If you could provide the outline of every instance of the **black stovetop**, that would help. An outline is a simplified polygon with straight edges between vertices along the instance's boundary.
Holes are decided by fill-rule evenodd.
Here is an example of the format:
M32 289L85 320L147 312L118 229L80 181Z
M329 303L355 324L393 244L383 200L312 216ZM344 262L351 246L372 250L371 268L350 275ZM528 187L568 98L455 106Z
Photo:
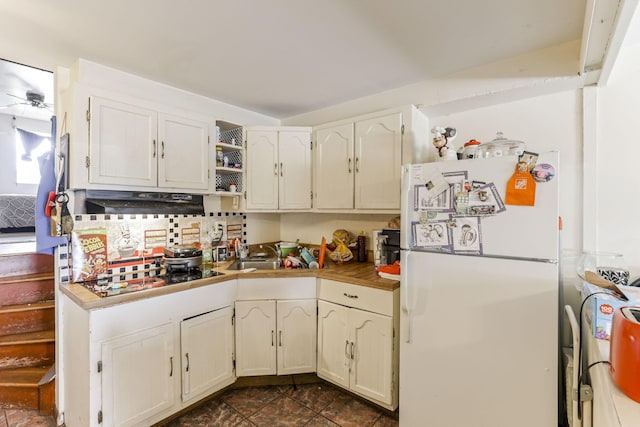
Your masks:
M135 277L135 274L125 280L107 280L87 281L82 284L100 297L105 297L141 291L200 279L204 277L213 277L223 275L224 273L209 269L202 270L199 268L186 269L182 268L178 269L174 269L161 270L161 274L153 275L147 275L143 277Z

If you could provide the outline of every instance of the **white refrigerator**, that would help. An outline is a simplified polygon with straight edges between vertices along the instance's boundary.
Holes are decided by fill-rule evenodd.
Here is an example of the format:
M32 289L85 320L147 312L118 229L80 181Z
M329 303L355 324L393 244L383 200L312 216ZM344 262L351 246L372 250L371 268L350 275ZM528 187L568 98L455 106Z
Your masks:
M541 182L535 182L535 204L531 206L506 204L506 188L518 160L517 156L408 165L403 166L401 256L400 389L399 418L401 427L556 427L558 423L559 245L558 178L558 152L539 153L536 169Z

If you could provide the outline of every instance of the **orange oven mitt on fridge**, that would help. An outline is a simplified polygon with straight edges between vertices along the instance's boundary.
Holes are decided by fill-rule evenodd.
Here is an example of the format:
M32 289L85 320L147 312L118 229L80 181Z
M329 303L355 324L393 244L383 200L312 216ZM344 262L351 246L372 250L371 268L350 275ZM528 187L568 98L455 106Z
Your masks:
M512 175L507 184L505 203L512 205L534 206L535 204L536 182L529 172L527 162L518 162L516 165L514 174Z

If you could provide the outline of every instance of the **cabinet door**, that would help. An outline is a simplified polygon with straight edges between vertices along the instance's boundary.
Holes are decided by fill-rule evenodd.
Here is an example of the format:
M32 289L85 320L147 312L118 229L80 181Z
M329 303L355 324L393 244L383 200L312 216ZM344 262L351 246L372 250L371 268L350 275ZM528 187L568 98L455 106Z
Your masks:
M178 368L173 356L173 328L171 322L159 326L105 341L101 345L102 363L102 403L103 425L124 426L142 425L146 419L174 405L174 374L178 373Z
M388 116L356 122L355 127L355 209L400 209L400 183L401 177L402 113L396 113Z
M349 312L349 322L351 326L351 340L353 344L353 355L350 376L350 388L363 395L387 404L392 404L393 379L392 375L393 359L393 323L390 317L352 308Z
M280 131L278 138L279 178L279 209L307 209L311 208L311 139L309 132Z
M89 183L146 186L155 187L157 183L157 115L155 111L98 97L90 97L89 152Z
M318 346L317 375L322 378L326 379L346 388L349 388L349 374L350 360L349 356L350 344L348 324L348 308L343 306L320 300L318 302Z
M160 114L158 119L159 123L158 134L159 143L158 152L159 159L158 170L158 186L170 188L189 189L208 189L208 124L184 118L164 114Z
M247 143L246 155L247 159L247 181L246 185L247 197L247 209L278 209L278 131L252 131L248 130L246 133Z
M277 352L278 375L282 375L315 372L316 368L316 324L317 320L315 299L307 299L305 300L286 300L277 302L277 337L278 341Z
M314 207L320 209L352 209L354 205L353 195L354 187L354 144L353 123L317 130L316 133L316 144L314 152L315 159L314 172Z
M205 392L210 393L216 391L220 385L225 385L233 376L233 333L232 318L233 310L231 306L184 320L181 323L182 383L182 400L187 401L195 397L201 396Z
M264 301L237 301L235 305L236 311L236 376L276 375L276 301L266 300Z

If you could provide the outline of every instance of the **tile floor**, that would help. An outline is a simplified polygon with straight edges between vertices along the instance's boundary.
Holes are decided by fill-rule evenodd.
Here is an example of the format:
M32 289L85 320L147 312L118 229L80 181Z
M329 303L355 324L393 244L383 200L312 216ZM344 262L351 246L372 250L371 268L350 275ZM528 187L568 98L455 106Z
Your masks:
M56 425L53 417L40 415L38 411L32 410L4 409L0 409L0 427L55 427Z
M168 423L165 427L262 427L283 427L294 426L317 427L398 427L397 414L390 415L382 410L348 394L325 382L299 385L294 391L293 386L269 386L232 389L186 414Z
M327 383L299 384L296 389L291 386L267 386L232 389L168 423L166 427L282 427L294 426L317 427L398 427L397 413L391 414L350 395ZM39 415L38 411L24 410L0 409L0 427L56 427L53 417Z

